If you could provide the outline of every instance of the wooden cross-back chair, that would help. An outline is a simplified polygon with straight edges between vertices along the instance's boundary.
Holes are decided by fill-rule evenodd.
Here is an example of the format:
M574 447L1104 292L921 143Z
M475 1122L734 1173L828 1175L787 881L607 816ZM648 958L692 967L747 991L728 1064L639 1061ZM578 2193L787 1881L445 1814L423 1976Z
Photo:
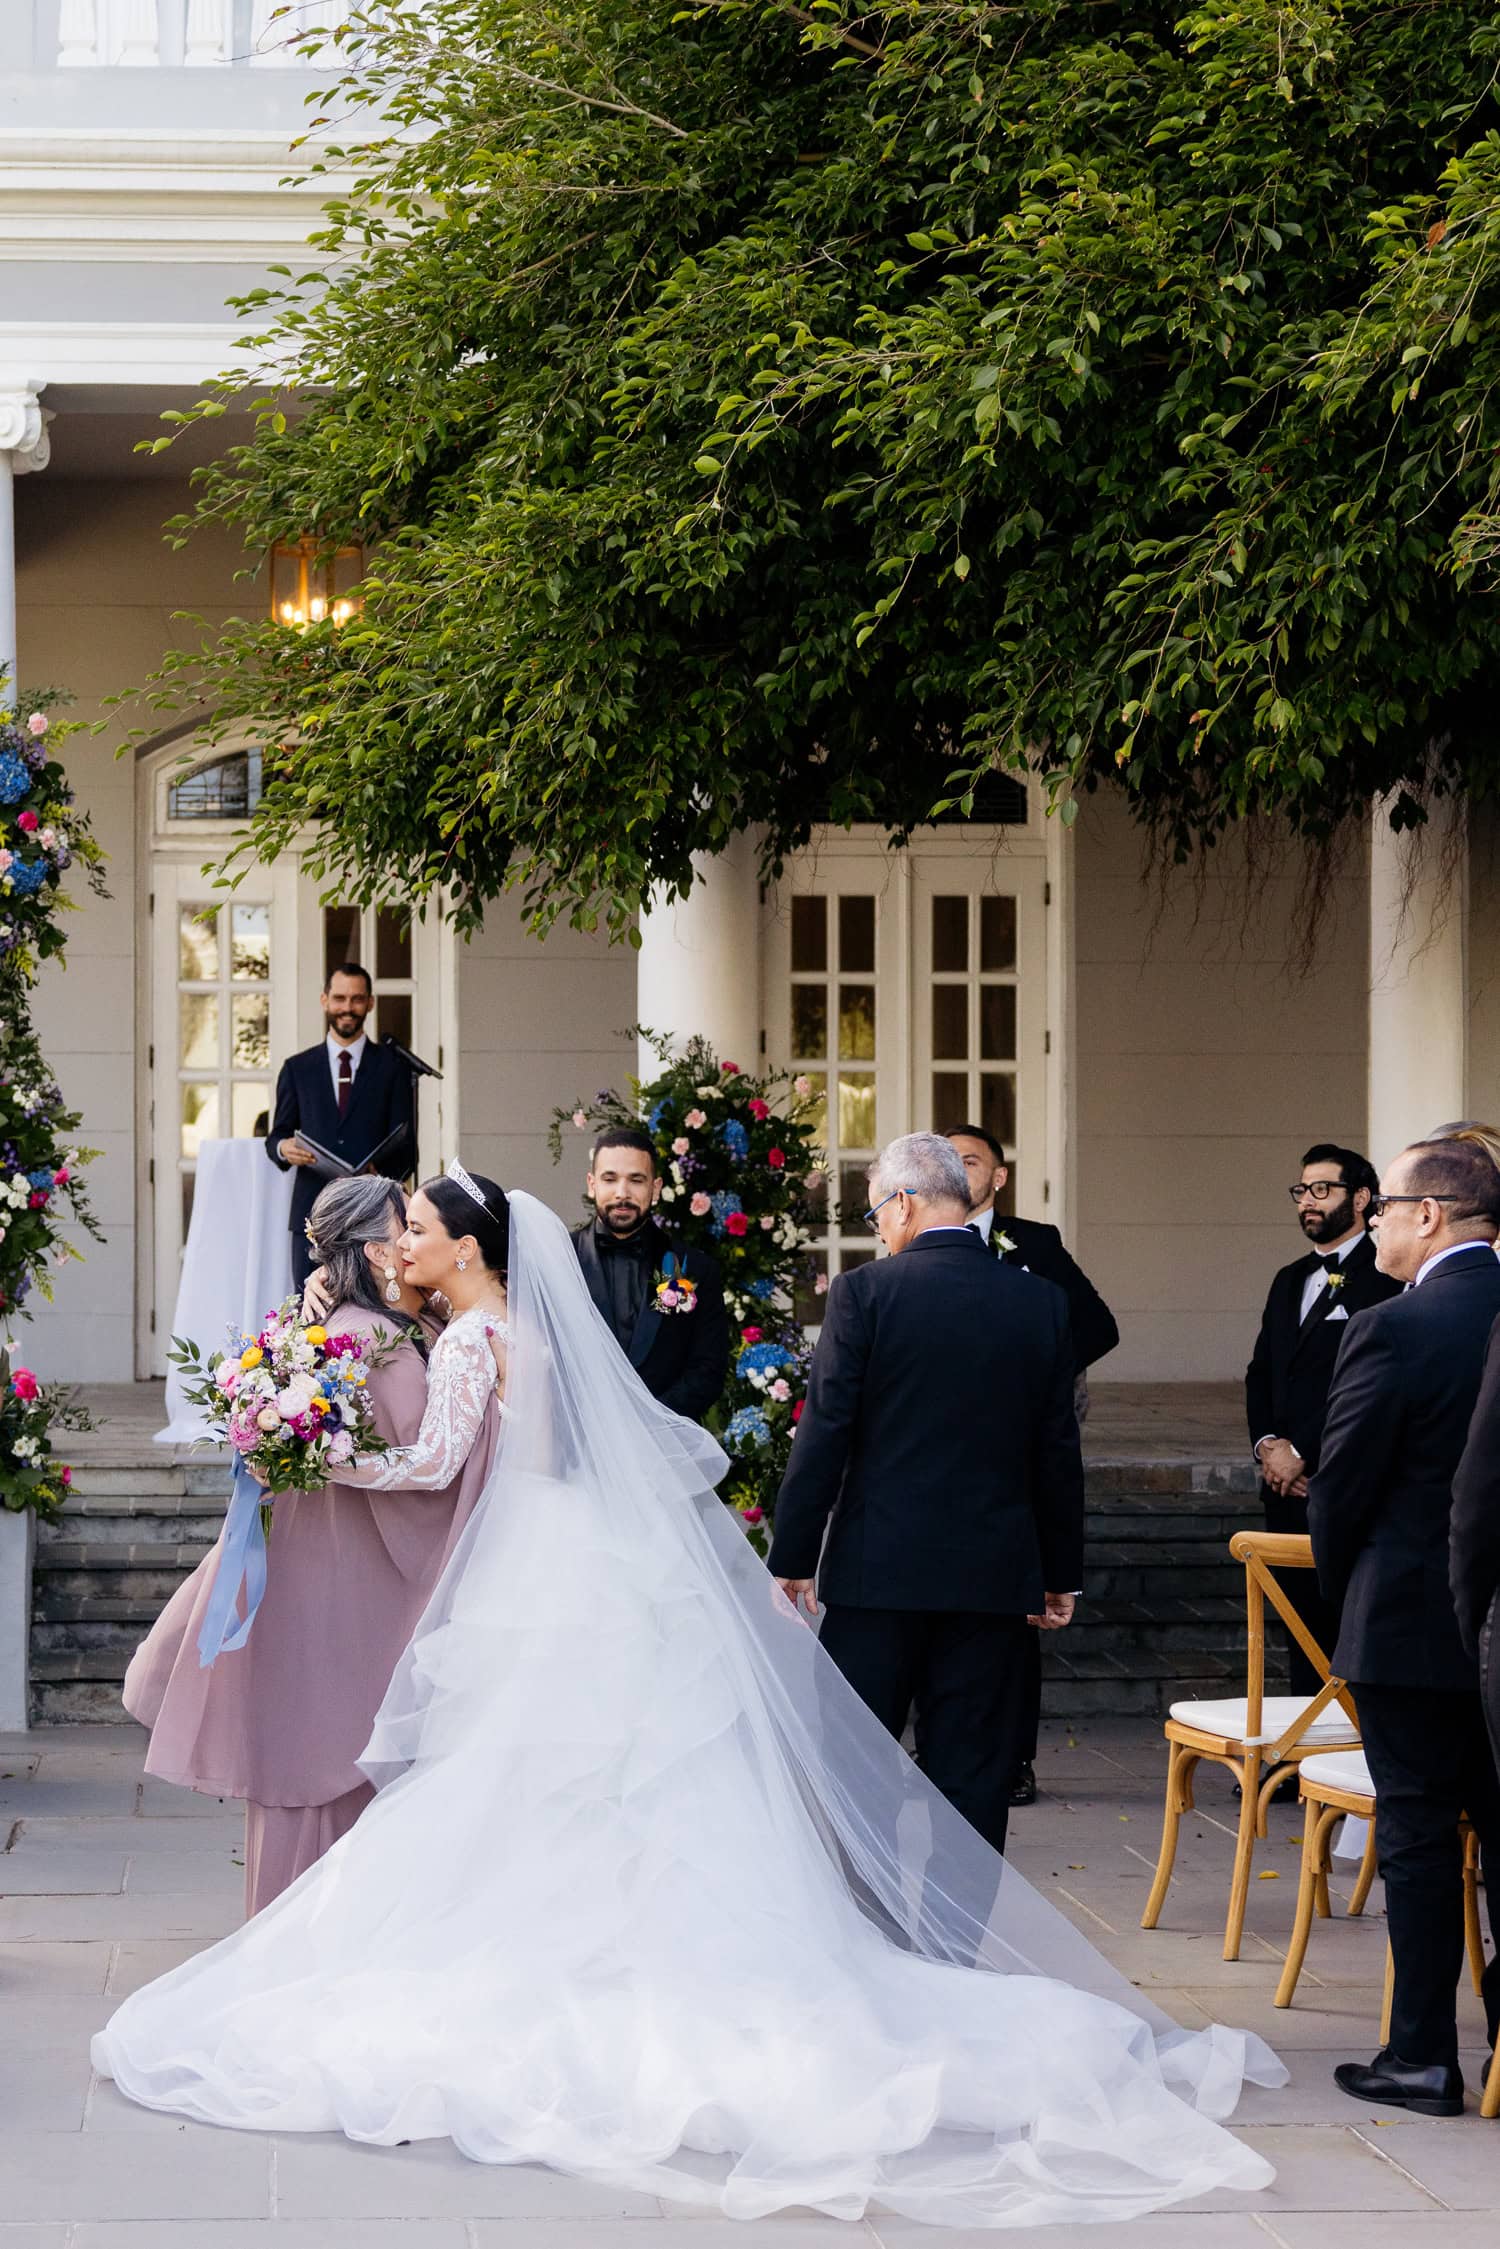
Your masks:
M1230 1540L1230 1552L1245 1568L1247 1644L1245 1695L1222 1699L1173 1703L1164 1727L1169 1756L1162 1842L1155 1876L1142 1921L1143 1929L1156 1928L1170 1885L1182 1815L1194 1808L1193 1775L1201 1760L1221 1764L1235 1775L1242 1793L1223 1951L1226 1961L1239 1958L1255 1842L1267 1834L1266 1809L1274 1792L1308 1754L1360 1745L1356 1713L1345 1683L1331 1675L1329 1662L1272 1572L1313 1568L1311 1541L1306 1535L1241 1531ZM1323 1681L1313 1698L1265 1694L1265 1610L1268 1601Z

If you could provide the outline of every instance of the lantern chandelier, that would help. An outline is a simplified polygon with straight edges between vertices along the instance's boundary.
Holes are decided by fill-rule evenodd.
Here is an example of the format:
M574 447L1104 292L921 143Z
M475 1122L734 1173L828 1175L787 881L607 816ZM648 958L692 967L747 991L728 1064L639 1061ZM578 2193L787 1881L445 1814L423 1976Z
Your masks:
M356 589L362 573L363 549L360 545L330 547L310 535L293 542L281 542L272 547L270 567L270 610L273 621L289 629L303 631L328 621L339 627L348 622L363 606Z

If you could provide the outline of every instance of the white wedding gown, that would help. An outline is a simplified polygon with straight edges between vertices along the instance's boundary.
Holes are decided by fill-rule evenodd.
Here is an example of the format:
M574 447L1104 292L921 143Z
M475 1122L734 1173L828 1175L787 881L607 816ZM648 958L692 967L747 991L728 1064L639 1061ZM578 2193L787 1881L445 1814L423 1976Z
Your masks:
M872 2205L945 2226L1126 2219L1214 2188L1266 2186L1271 2168L1221 2126L1246 2078L1277 2085L1287 2073L1258 2039L1222 2029L1185 2034L1133 1989L939 1798L845 1683L778 1591L711 1489L724 1461L708 1436L651 1401L592 1306L563 1224L538 1202L513 1196L506 1420L493 1480L393 1681L364 1762L381 1790L352 1832L244 1929L128 1998L93 2044L96 2066L138 2103L222 2125L284 2133L335 2131L380 2144L443 2136L480 2162L530 2163L751 2218L800 2204L852 2220ZM481 1321L470 1314L436 1345L418 1470L446 1476L470 1438L493 1374Z

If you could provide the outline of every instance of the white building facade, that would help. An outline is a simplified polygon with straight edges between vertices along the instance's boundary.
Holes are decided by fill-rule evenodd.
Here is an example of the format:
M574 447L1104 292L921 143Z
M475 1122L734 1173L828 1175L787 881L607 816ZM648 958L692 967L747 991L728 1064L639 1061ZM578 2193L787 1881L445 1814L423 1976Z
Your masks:
M161 1373L200 1144L263 1129L277 1064L317 1035L324 968L353 954L373 971L377 1021L442 1068L423 1091L423 1160L449 1156L575 1209L582 1163L554 1170L544 1140L552 1108L622 1079L637 1063L628 1026L708 1035L730 1059L800 1066L824 1081L832 1203L857 1210L863 1168L879 1142L908 1129L983 1121L1012 1154L1014 1208L1056 1222L1117 1313L1124 1341L1102 1374L1136 1380L1228 1378L1242 1371L1269 1274L1298 1248L1285 1188L1313 1139L1366 1145L1378 1163L1431 1124L1461 1114L1500 1117L1500 1042L1489 983L1500 957L1492 835L1456 838L1413 876L1381 827L1332 884L1315 961L1304 974L1293 929L1303 871L1295 855L1256 883L1231 845L1202 881L1144 882L1139 839L1119 803L1096 797L1066 831L1019 785L997 785L977 822L933 827L899 854L876 831L826 834L767 892L748 838L707 867L691 902L645 917L640 953L566 930L538 943L502 903L468 945L435 926L325 901L288 856L225 892L203 870L227 848L257 791L262 744L248 738L207 748L188 720L119 756L139 712L112 713L108 699L142 684L182 633L176 610L220 620L267 599L228 540L205 536L174 552L161 526L186 504L191 451L136 452L238 354L225 300L303 252L317 200L281 183L316 73L290 55L271 0L12 0L0 20L0 646L25 686L60 686L101 730L68 746L73 779L110 857L108 901L82 900L65 970L43 979L38 1026L95 1148L94 1196L107 1236L26 1331L27 1358L48 1374L125 1382ZM859 1224L830 1228L822 1253L833 1270L872 1251Z

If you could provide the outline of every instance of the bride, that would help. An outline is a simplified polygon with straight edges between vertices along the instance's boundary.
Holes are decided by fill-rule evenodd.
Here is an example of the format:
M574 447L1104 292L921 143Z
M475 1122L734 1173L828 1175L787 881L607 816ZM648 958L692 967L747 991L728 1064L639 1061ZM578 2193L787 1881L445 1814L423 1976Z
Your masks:
M95 2062L132 2100L196 2120L279 2133L333 2131L381 2145L442 2136L480 2162L534 2163L750 2219L796 2205L855 2220L871 2205L937 2224L993 2227L1130 2217L1224 2186L1262 2188L1271 2168L1222 2127L1245 2080L1279 2085L1287 2073L1260 2040L1224 2029L1184 2033L1125 1981L934 1792L821 1651L713 1493L725 1459L708 1435L651 1400L592 1305L563 1223L544 1206L454 1168L414 1196L403 1250L412 1280L442 1287L456 1314L431 1354L429 1405L416 1446L361 1465L360 1482L443 1483L466 1454L500 1373L505 1427L492 1479L396 1672L361 1765L380 1790L353 1831L244 1929L128 1998L93 2044Z

